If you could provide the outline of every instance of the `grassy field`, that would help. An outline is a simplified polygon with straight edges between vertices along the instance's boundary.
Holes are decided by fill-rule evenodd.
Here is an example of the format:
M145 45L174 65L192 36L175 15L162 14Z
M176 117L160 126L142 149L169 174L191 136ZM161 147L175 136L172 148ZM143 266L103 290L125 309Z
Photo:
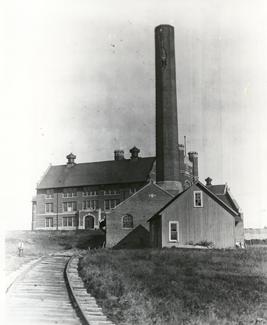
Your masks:
M182 324L218 324L222 325L239 324L266 324L263 319L267 319L267 247L263 248L250 247L245 250L197 250L189 249L143 250L97 250L91 251L80 260L80 273L90 293L94 295L106 314L117 324L175 325Z
M101 246L105 236L102 231L11 231L6 233L5 240L5 272L7 274L18 269L21 265L26 263L33 259L56 252L71 249L86 249L89 247ZM24 252L23 257L18 257L18 244L21 240L24 244Z

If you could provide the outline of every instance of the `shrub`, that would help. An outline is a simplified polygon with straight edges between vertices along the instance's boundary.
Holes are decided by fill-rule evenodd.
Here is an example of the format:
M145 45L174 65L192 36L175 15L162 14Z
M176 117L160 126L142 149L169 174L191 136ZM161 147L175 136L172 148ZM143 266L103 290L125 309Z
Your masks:
M213 248L214 246L213 242L205 240L203 240L197 243L193 245L196 246L201 246L209 248Z

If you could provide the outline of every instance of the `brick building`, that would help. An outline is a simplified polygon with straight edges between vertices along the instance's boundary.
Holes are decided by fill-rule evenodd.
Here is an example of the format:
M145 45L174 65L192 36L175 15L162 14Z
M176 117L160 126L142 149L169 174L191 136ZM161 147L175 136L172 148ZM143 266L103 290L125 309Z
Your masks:
M134 146L130 151L131 156L126 160L123 150L114 150L114 160L110 161L83 163L75 163L76 156L71 153L67 157L67 163L59 166L50 166L37 187L37 194L33 201L32 218L32 229L64 229L68 230L81 229L97 229L106 219L106 235L108 247L117 246L147 246L149 237L149 229L152 230L152 245L158 247L169 246L175 242L175 246L191 241L213 239L219 247L233 246L236 240L243 241L243 219L238 206L225 185L212 185L209 177L206 186L198 182L198 156L197 152L186 153L186 148L178 142L178 131L174 31L174 27L167 25L160 25L155 28L155 67L156 89L156 155L152 157L139 157L140 150ZM163 238L171 238L171 231L176 232L176 241L162 242ZM166 226L165 222L174 222L172 227ZM159 214L165 206L164 218ZM204 204L194 206L194 200ZM227 240L220 240L224 235L228 235ZM178 235L178 223L182 234ZM167 214L171 210L171 216ZM155 245L156 240L159 244Z
M151 181L130 197L121 203L107 215L106 222L107 233L106 234L106 247L132 247L149 246L149 225L147 221L152 216L163 206L173 198L173 196L152 181ZM129 236L136 227L139 227L134 236Z
M88 163L75 163L76 156L71 153L67 157L67 161L65 165L50 166L37 186L37 193L33 200L32 217L32 230L39 230L41 229L52 230L98 229L101 220L105 219L106 215L121 202L129 197L145 185L151 180L156 180L156 161L155 157L140 157L138 148L135 147L130 150L131 155L129 159L124 159L124 152L121 150L114 150L114 160ZM186 157L184 156L181 164L182 168L180 172L185 186L189 186L193 180L193 163ZM183 154L183 145L176 148Z

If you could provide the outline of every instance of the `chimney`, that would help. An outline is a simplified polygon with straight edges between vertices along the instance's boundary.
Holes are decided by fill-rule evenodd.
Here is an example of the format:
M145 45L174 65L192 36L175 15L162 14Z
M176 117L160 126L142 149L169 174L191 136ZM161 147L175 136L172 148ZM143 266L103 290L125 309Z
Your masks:
M132 160L136 160L140 158L139 156L138 158L138 155L140 151L137 147L134 146L134 147L129 150L129 151L131 154L131 158Z
M156 81L156 180L158 184L166 190L175 194L182 191L182 185L179 178L179 149L177 152L178 136L177 109L176 86L175 54L174 43L174 27L167 25L160 25L155 28L155 59Z
M114 159L115 161L120 160L124 160L124 151L122 150L115 150L114 153Z
M212 179L209 177L205 179L206 183L206 185L207 187L212 186Z
M76 157L73 153L70 153L70 154L66 156L67 160L68 160L67 163L67 167L71 167L75 165L75 161Z
M185 153L185 146L183 144L179 144L178 146L179 154L179 159L180 163L182 161L184 161Z
M190 152L188 153L189 159L192 162L193 166L193 180L196 181L198 180L198 153L196 152Z

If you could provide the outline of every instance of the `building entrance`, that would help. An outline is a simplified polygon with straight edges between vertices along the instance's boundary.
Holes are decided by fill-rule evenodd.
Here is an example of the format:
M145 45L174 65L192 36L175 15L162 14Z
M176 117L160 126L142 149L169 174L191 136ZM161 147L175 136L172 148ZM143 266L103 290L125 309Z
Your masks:
M90 215L89 215L85 217L85 229L94 229L94 217Z

